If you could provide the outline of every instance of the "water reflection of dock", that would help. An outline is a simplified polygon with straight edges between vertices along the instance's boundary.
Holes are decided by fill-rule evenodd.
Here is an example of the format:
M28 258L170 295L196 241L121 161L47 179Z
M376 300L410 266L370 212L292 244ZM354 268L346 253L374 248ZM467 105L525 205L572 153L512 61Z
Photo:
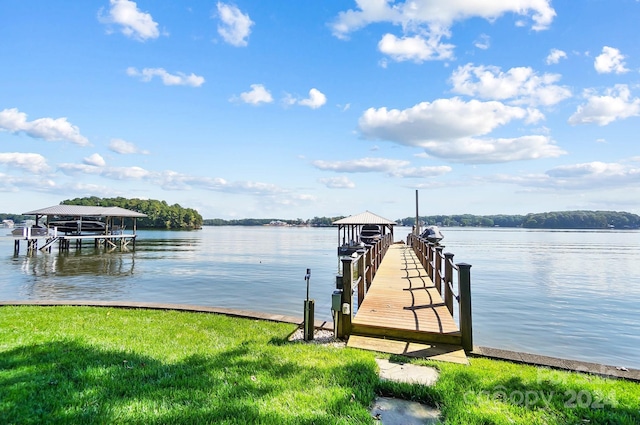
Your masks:
M26 274L36 276L46 276L55 275L59 277L70 277L86 275L93 276L128 276L133 274L135 262L134 254L119 254L115 255L94 252L80 255L66 252L55 254L45 254L33 256L25 256L20 269Z
M134 275L135 263L135 252L128 253L80 252L70 253L65 251L57 253L40 253L21 257L20 269L24 274L33 277L20 289L28 299L73 299L79 296L83 298L111 298L120 293L124 294L128 292L127 287L132 283L125 279L120 278Z

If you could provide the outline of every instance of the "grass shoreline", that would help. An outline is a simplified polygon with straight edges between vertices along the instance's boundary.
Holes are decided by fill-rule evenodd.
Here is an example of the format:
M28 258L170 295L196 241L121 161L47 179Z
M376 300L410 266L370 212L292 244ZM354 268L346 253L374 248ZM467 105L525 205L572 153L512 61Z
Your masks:
M303 318L294 316L237 309L187 304L152 302L73 300L32 300L14 301L0 301L0 308L4 306L68 306L91 307L104 307L134 309L164 310L186 312L223 314L232 317L263 320L292 324L303 327ZM640 383L640 369L628 368L617 365L598 363L566 358L552 357L544 355L480 346L475 346L472 357L506 361L526 365L551 368L567 371L588 373L608 378L624 379ZM315 329L328 330L333 330L333 323L315 320Z
M448 424L548 424L587 423L640 424L640 385L632 382L472 357L470 366L403 358L359 350L289 342L288 337L298 325L229 317L217 314L138 309L56 306L5 306L0 308L0 423L181 423L374 424L368 409L376 395L394 396L439 406ZM375 357L434 366L440 371L440 379L434 387L386 382L378 378Z

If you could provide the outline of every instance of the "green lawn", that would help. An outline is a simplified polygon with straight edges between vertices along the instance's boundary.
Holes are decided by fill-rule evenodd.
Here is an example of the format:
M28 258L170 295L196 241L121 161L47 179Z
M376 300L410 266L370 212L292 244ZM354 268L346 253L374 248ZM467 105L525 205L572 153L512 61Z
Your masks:
M414 362L438 367L442 376L435 387L379 382L375 358L389 355L356 350L288 342L288 336L296 329L291 325L199 313L82 307L0 307L0 423L119 423L160 424L183 423L250 424L375 424L367 409L377 394L399 396L439 406L449 424L640 424L640 385L629 382L474 358L469 366L421 361Z

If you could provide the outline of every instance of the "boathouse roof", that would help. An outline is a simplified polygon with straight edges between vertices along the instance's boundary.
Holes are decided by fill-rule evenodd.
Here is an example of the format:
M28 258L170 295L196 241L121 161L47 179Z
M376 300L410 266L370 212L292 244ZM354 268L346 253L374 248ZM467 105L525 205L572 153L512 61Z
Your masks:
M133 218L146 217L146 214L118 207L85 206L81 205L57 205L49 207L23 213L23 215L39 215L72 216L112 217L129 217Z
M397 224L395 221L392 221L375 214L368 211L347 217L336 221L331 224L336 225L357 225L372 224L389 226L393 226Z

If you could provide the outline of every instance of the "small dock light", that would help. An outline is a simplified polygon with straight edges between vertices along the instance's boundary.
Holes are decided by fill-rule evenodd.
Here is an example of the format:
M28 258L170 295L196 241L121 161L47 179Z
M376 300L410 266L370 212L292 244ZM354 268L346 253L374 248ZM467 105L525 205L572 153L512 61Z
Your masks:
M314 300L309 299L309 286L311 273L311 269L307 268L306 270L305 279L307 285L307 289L306 298L304 302L304 340L307 341L313 340L314 334Z

